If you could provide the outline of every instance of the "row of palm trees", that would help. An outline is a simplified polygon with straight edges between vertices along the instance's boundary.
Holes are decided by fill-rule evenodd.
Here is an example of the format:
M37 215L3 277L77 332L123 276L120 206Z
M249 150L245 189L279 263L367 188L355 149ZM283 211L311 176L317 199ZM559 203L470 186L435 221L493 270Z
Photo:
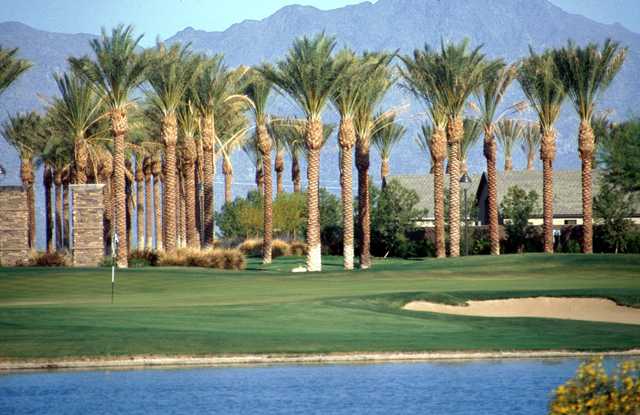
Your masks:
M307 157L307 271L321 271L319 192L320 150L326 141L328 126L322 122L327 106L332 106L340 117L338 133L345 269L354 268L355 232L352 187L354 153L358 180L357 230L360 268L371 266L369 210L370 147L372 143L380 150L383 185L389 172L389 152L405 132L398 122L399 108L382 108L381 101L396 82L422 100L428 109L419 141L430 155L434 177L434 205L437 257L445 257L444 174L449 174L449 255L458 257L460 241L459 178L466 169L466 153L482 132L487 163L489 223L492 254L499 254L496 182L496 137L503 141L520 130L501 118L508 113L524 110L523 102L504 107L503 100L512 82L517 80L538 119L535 127L529 125L525 137L530 167L538 139L543 169L543 189L545 252L553 252L553 160L555 156L555 124L566 96L570 98L580 118L579 150L582 161L584 229L583 252L591 253L591 172L595 138L591 124L596 100L611 82L623 64L627 51L614 41L580 47L571 42L561 49L534 52L514 65L486 58L480 47L470 50L468 41L442 44L437 50L426 46L400 58L403 65L391 66L398 53L378 52L357 54L347 48L336 53L336 40L324 34L296 39L284 58L273 64L231 70L225 67L220 56L209 58L192 53L188 46L162 44L141 53L131 27L119 26L90 42L95 56L69 59L71 73L56 77L60 93L48 110L45 136L49 137L42 152L57 185L56 177L85 184L88 171L93 170L92 179L105 185L105 218L118 235L127 235L127 183L137 181L139 213L145 205L147 216L138 215L139 243L143 242L141 222L145 224L146 244L155 218L157 247L172 253L183 239L189 247L213 245L213 181L217 156L222 156L226 201L230 201L231 153L242 146L255 157L257 182L264 192L264 263L271 262L272 218L272 156L275 148L277 191L281 192L284 150L290 149L294 190L300 191L300 157ZM304 117L300 119L275 118L267 109L274 90L292 99ZM71 142L72 163L59 166L50 154L60 153L63 141ZM117 265L127 266L127 245L117 246ZM138 88L146 97L142 109L134 105ZM36 150L25 147L24 164L30 164ZM470 107L481 114L477 120L464 120ZM151 177L156 215L150 216ZM160 181L162 185L162 214L158 214L160 203ZM135 172L127 166L135 155ZM25 168L24 183L30 182Z

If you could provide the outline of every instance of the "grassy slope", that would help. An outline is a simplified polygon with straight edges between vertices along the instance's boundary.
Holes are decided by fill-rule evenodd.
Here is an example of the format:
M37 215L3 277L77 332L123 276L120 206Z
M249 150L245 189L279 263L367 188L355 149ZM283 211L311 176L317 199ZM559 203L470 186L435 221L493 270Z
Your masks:
M462 302L466 299L546 295L604 296L623 304L640 307L640 256L527 255L416 261L390 260L376 263L372 270L345 273L340 270L341 258L325 258L325 272L318 274L293 274L288 271L302 259L280 259L264 269L254 260L244 272L224 272L201 269L157 268L135 269L119 272L115 305L110 305L110 269L0 269L0 357L16 358L150 354L197 354L295 352L557 349L606 350L640 347L640 330L638 326L557 320L504 318L500 319L443 315L405 311L399 307L407 301L420 298L452 303Z

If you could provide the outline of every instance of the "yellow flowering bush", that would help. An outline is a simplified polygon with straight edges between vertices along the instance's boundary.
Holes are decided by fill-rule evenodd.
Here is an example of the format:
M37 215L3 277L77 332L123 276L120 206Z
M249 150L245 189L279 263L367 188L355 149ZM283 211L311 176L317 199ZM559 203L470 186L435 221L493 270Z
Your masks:
M602 358L598 357L584 363L579 368L575 377L560 386L554 391L549 414L590 415L640 415L640 361L627 361L620 363L616 371L609 376L604 368Z

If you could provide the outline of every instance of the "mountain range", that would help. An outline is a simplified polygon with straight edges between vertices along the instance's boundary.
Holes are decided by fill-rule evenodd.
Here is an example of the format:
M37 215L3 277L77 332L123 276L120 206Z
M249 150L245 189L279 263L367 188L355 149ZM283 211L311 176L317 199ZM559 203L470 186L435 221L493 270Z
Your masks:
M188 27L167 39L168 43L178 42L190 43L194 50L208 54L223 53L228 66L249 65L276 60L283 55L296 37L323 31L336 37L339 48L347 46L357 51L372 50L397 50L401 53L408 53L427 44L437 46L441 41L470 39L473 45L483 45L483 51L490 57L502 57L510 62L527 55L530 44L536 50L564 45L570 38L581 44L592 41L600 42L609 37L629 47L628 58L620 74L602 98L600 108L613 110L613 117L619 119L631 116L640 103L640 36L618 24L609 25L596 22L580 15L568 13L546 0L380 0L375 3L366 2L333 10L324 11L308 6L286 6L263 20L247 20L233 25L221 32L208 32ZM95 34L66 34L41 31L17 22L0 23L0 44L4 47L20 47L19 55L31 61L35 65L0 98L0 117L19 111L42 108L47 99L56 92L52 73L65 70L67 57L90 53L89 41ZM428 169L427 157L418 151L412 139L422 119L420 113L425 109L397 87L384 102L385 106L410 105L401 116L408 129L408 135L392 155L392 174L421 173ZM577 120L571 107L567 104L559 124L558 156L555 165L556 169L576 169L579 164L576 135ZM322 154L322 184L330 188L338 186L337 149L334 142L327 145ZM242 153L235 156L237 181L248 185L236 187L241 194L245 192L254 177L248 160ZM18 162L15 153L0 137L0 161L12 174L8 181L17 182ZM472 172L480 172L484 167L480 146L471 150L469 164ZM276 98L273 107L276 113L296 113L295 105L288 99ZM504 102L511 103L523 98L519 88L515 83ZM522 154L516 151L513 164L517 167L524 163ZM375 154L372 161L372 175L378 177L377 160ZM337 118L332 110L327 110L326 120L336 122ZM223 194L221 186L216 194ZM533 119L533 114L524 115Z

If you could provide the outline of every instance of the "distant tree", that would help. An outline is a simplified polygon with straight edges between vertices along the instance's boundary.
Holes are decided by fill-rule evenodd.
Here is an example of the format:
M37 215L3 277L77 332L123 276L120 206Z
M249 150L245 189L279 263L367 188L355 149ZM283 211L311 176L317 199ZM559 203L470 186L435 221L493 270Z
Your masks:
M594 199L594 211L596 219L600 221L603 231L603 236L605 241L616 254L620 251L624 252L626 245L626 235L632 227L632 221L628 219L633 212L631 199L628 194L610 185L606 184L600 189L599 193Z
M534 190L528 193L524 190L516 186L511 186L508 191L501 204L502 215L505 220L505 228L508 239L516 245L519 253L523 252L524 248L524 243L526 238L529 218L538 210L538 195Z
M374 252L380 255L406 256L407 233L415 227L415 220L426 215L426 210L415 209L420 197L415 191L405 188L396 180L390 180L382 190L375 189L372 193L372 237Z
M274 202L273 209L274 232L282 237L284 236L290 239L296 240L299 235L303 234L306 217L304 214L306 201L304 194L300 192L286 193L283 192L277 196Z
M608 139L603 142L600 148L600 159L601 165L604 170L604 176L607 183L618 188L623 191L629 193L640 192L640 170L638 166L640 162L640 118L636 118L620 124L612 128Z

